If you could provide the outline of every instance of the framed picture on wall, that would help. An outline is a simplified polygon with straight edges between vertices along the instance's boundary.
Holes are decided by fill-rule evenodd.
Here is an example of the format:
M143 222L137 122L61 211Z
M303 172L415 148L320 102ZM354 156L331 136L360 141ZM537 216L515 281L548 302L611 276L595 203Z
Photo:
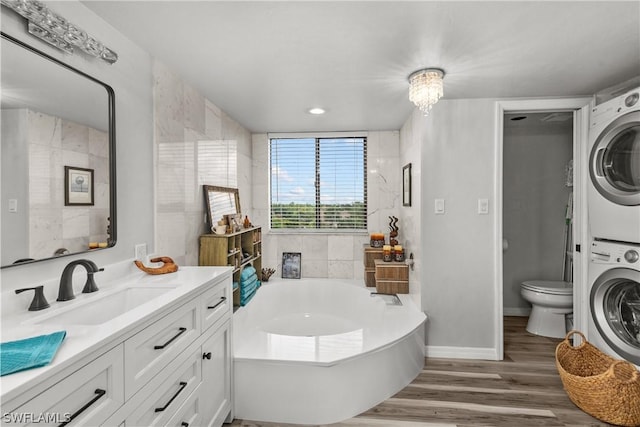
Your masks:
M301 253L284 252L282 259L282 278L301 279Z
M403 186L402 190L403 198L403 206L411 206L411 162L403 167L403 171L402 175L403 181Z
M94 170L84 168L65 166L65 195L65 206L94 206Z

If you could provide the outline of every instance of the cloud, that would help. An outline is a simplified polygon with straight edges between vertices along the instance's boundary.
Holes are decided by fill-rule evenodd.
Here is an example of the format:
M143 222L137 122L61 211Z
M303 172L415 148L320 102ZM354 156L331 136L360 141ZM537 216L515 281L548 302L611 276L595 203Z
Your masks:
M273 177L276 177L281 180L287 182L293 182L293 179L286 170L282 169L277 166L273 166L271 172Z

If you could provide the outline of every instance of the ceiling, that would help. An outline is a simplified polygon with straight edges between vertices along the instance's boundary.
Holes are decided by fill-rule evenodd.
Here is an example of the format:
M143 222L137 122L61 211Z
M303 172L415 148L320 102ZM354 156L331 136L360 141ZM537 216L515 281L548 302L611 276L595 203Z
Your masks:
M131 40L157 58L241 124L253 132L285 132L375 130L399 130L414 109L408 98L408 75L418 68L437 67L445 70L444 99L571 96L590 95L640 74L640 1L561 2L557 1L508 2L470 1L114 1L83 1L83 3ZM327 113L316 117L306 111L312 107L323 107Z

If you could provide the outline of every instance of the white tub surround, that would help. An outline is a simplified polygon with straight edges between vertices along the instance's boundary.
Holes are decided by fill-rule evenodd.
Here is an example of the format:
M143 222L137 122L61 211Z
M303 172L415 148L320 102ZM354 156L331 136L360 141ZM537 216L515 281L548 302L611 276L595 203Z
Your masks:
M261 421L306 424L326 424L340 421L359 414L391 396L411 382L424 366L424 323L426 316L416 308L408 295L400 295L403 306L390 306L367 290L359 281L316 279L307 279L291 281L274 279L260 288L250 304L234 314L235 413L238 418Z
M74 279L75 300L58 302L48 296L50 308L34 312L23 310L2 314L2 342L11 341L65 330L67 334L52 362L47 366L11 374L0 378L3 414L59 414L59 422L68 421L63 417L77 411L94 397L94 390L104 389L105 393L74 421L84 425L119 425L123 422L140 425L183 421L219 425L232 414L231 383L231 267L182 267L175 273L155 276L143 273L129 262L105 268L103 279L96 275L99 291L84 295ZM202 399L214 395L217 401L202 405ZM13 294L17 305L22 305L23 299ZM126 273L115 278L114 270ZM167 411L154 411L166 404ZM184 381L179 397L175 392ZM2 298L13 297L5 293Z

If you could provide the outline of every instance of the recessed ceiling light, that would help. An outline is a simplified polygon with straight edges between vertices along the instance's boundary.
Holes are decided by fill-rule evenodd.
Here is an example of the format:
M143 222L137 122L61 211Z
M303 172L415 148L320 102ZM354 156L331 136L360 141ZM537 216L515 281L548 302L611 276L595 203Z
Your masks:
M317 107L316 108L312 108L308 110L309 113L315 115L320 115L325 113L325 110L321 108Z

